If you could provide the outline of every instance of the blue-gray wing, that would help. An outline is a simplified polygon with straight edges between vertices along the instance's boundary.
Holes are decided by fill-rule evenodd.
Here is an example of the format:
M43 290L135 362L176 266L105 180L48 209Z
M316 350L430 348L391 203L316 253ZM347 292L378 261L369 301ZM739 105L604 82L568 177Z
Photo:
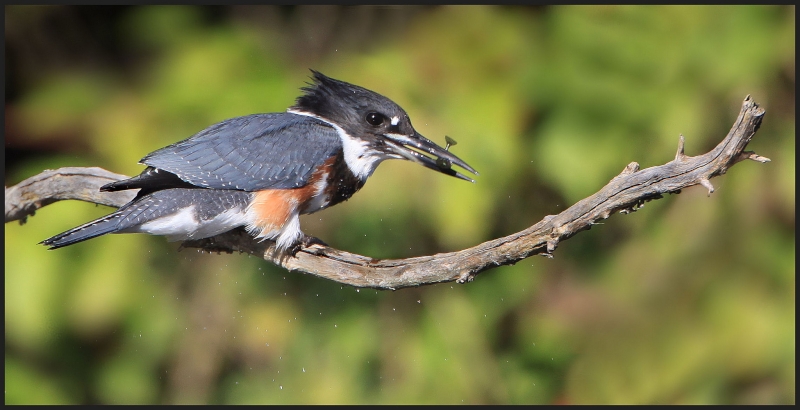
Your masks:
M342 150L342 142L336 130L324 122L311 117L287 113L257 114L226 120L211 126L187 139L150 153L139 162L144 164L173 173L183 180L197 186L209 188L251 191L266 189L284 189L305 186L317 166Z

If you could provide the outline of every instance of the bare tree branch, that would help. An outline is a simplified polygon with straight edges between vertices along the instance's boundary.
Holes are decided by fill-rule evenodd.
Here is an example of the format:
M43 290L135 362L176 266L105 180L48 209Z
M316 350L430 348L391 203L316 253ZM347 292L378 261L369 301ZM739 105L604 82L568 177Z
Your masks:
M241 252L255 255L290 270L296 270L357 287L392 289L454 281L461 283L470 281L479 273L497 266L513 264L532 255L552 256L559 242L568 238L617 212L628 213L637 210L644 202L661 198L664 193L678 193L681 189L699 184L708 189L709 195L715 190L709 179L724 173L736 163L748 159L764 163L769 159L744 150L760 126L765 111L748 96L744 100L741 111L728 135L711 152L693 157L684 154L684 139L681 134L675 159L663 165L640 170L637 162L632 162L598 192L578 202L558 215L551 215L523 231L456 252L395 260L378 260L338 250L318 244L304 246L293 256L280 256L275 253L274 243L270 241L258 242L240 228L211 238L183 242L182 247L191 247L213 252ZM61 168L34 176L6 190L6 222L17 220L22 222L39 208L59 200L74 199L118 207L133 199L132 192L99 192L98 188L105 183L127 177L96 168Z
M39 174L25 180L14 186L5 188L5 223L17 220L22 224L40 208L61 200L75 199L93 203L115 207L120 207L135 197L135 191L102 192L98 190L102 185L129 177L96 167L83 168L79 167L65 167L55 170L46 170Z

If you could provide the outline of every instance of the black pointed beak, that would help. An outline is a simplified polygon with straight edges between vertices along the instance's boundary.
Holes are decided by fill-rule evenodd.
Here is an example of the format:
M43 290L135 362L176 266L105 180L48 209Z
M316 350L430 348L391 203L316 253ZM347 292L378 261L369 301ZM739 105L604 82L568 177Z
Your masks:
M402 158L415 162L429 168L448 175L474 183L474 180L452 169L452 165L456 165L473 174L478 176L478 172L461 159L451 153L446 149L439 146L418 133L415 132L412 136L392 133L384 134L391 152Z

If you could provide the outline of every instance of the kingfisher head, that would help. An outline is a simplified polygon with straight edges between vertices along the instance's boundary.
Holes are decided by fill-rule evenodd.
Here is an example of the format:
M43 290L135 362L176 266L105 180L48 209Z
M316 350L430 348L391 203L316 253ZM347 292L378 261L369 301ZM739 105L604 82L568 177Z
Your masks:
M451 165L456 165L476 175L478 174L471 166L445 149L418 133L413 127L407 113L398 105L389 99L377 93L364 88L328 77L312 69L314 82L303 88L304 94L297 98L295 105L289 108L289 112L318 118L337 128L343 140L345 160L356 174L366 178L381 161L388 159L406 159L442 173L473 182L474 180L452 169Z

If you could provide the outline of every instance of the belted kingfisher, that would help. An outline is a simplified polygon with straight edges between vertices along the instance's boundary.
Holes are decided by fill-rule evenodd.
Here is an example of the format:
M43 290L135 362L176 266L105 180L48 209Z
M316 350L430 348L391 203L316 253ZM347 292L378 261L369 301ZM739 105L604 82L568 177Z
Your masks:
M101 191L140 189L135 198L111 214L46 239L40 243L55 249L109 233L145 233L165 236L171 241L207 238L242 226L255 238L275 240L278 251L284 252L308 238L300 230L299 215L313 213L347 200L362 187L378 165L386 159L406 159L442 173L473 182L470 178L450 168L454 164L477 176L476 171L461 159L421 135L413 128L406 112L394 102L379 94L361 87L330 78L311 69L313 82L302 88L303 93L285 113L256 114L229 119L213 125L186 139L150 153L139 162L147 167L139 176L103 185Z

